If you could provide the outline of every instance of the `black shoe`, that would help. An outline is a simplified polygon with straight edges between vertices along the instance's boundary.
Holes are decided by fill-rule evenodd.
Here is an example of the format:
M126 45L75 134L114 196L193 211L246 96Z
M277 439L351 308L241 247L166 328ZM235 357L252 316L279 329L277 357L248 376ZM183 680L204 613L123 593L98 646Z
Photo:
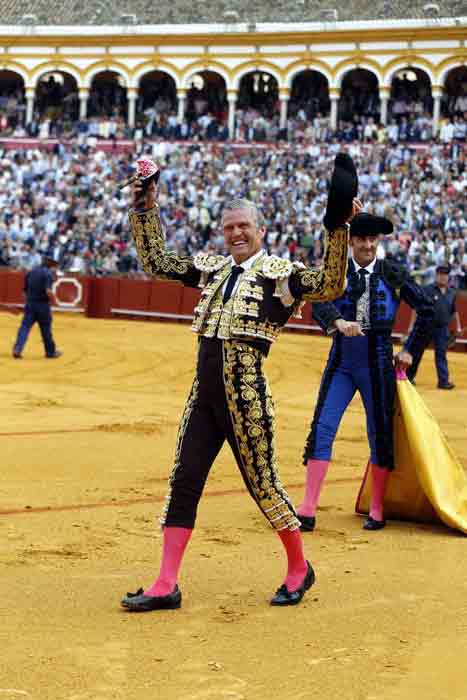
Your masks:
M380 521L375 519L370 516L368 516L368 517L365 521L363 527L363 529L372 531L379 530L384 528L386 524L386 522L384 519Z
M19 351L13 350L12 354L13 358L18 359L22 359L22 355Z
M447 382L443 384L438 384L438 389L451 390L455 388L455 386L454 384L450 382Z
M306 591L312 586L315 581L315 574L310 563L307 560L307 572L301 586L295 591L290 592L284 583L277 591L273 598L271 599L270 604L274 606L279 606L296 605L301 601Z
M316 524L316 520L315 516L307 516L296 514L301 524L299 529L303 532L310 532L314 530Z
M408 378L410 382L413 386L416 386L416 382L415 379L412 379Z
M172 592L165 596L151 596L145 595L142 587L135 593L128 593L121 601L121 606L133 612L143 612L155 610L160 610L177 609L181 607L182 594L177 584Z
M53 354L49 355L46 355L46 358L49 359L56 359L62 356L64 352L56 350Z

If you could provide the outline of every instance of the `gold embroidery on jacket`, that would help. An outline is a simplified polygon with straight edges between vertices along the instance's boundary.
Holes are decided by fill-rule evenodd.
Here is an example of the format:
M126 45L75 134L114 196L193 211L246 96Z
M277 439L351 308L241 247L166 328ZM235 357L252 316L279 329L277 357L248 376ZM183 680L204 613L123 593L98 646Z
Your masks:
M225 282L230 273L230 266L226 264L220 271L216 273L211 281L204 288L201 298L194 310L194 319L191 327L193 331L199 335L206 337L212 337L216 335L216 330L223 312L222 295L222 289Z
M214 271L218 270L226 264L227 258L223 256L204 253L197 253L193 259L195 267L200 271L210 273Z
M166 251L165 246L166 240L161 225L158 206L144 212L131 211L129 216L131 229L139 259L145 272L151 275L171 279L185 275L193 266L192 258L185 256L180 256L175 253Z
M265 277L276 280L289 277L293 269L293 265L289 260L273 255L267 257L264 261L262 268L262 271Z
M237 296L241 297L250 298L261 302L264 298L264 291L263 287L259 284L257 279L255 278L256 284L250 283L250 280L246 280L244 284L239 287L238 291Z
M281 325L262 320L257 320L240 318L236 318L232 321L231 328L231 337L240 336L245 336L262 339L272 342L276 340L281 330Z
M262 315L265 290L265 285L270 284L263 273L264 267L268 269L269 259L262 256L254 264L252 268L241 276L237 287L230 300L223 306L222 301L222 289L230 273L230 266L227 261L212 277L203 290L201 298L196 307L192 330L202 337L213 337L217 335L220 339L247 338L264 340L271 343L276 340L285 322L283 317L276 322ZM328 272L323 268L313 270L300 268L286 260L287 265L283 265L280 258L274 258L268 275L282 274L291 268L291 275L298 275L300 285L304 294L289 307L290 314L300 318L303 301L309 299L318 300L335 298L345 286L348 234L348 226L331 233L325 255L325 262L330 268Z
M302 288L302 300L323 301L334 299L342 295L345 289L347 268L349 227L347 224L327 235L323 263L320 268L312 269L294 269L293 274L298 277Z
M233 306L233 313L236 315L252 316L257 318L259 315L259 304L255 301L248 301L244 298L242 298L237 295L234 301Z

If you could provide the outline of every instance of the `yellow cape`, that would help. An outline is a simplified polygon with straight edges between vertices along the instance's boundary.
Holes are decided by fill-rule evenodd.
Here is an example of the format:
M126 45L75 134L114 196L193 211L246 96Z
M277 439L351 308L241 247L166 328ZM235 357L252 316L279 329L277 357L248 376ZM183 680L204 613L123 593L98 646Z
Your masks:
M450 448L437 422L411 383L404 379L398 379L394 423L394 438L395 468L389 477L384 503L385 517L422 522L442 522L452 528L457 529L467 534L467 476L462 466ZM371 478L367 467L356 505L356 512L361 513L368 513L371 493Z

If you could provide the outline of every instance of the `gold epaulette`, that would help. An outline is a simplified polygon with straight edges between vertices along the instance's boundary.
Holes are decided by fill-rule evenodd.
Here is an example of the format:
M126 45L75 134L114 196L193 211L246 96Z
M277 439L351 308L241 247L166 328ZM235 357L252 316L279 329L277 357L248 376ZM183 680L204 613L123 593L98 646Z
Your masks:
M227 257L220 255L216 255L205 253L200 252L195 255L193 259L194 265L196 269L202 272L209 273L216 271L223 267L227 261Z
M267 256L264 261L262 267L262 271L265 277L275 280L289 277L293 269L293 265L289 260L273 255L271 256Z

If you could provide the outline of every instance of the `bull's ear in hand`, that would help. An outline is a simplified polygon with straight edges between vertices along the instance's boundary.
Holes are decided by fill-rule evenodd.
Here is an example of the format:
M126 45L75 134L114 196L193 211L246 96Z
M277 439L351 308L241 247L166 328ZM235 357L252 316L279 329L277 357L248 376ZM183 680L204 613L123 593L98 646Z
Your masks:
M328 231L332 231L345 224L351 215L353 206L353 200L357 197L358 191L358 178L355 166L351 157L345 153L338 153L335 159L334 168L329 187L326 211L324 218L324 225Z
M153 180L157 186L160 175L160 170L156 163L152 160L148 158L141 158L137 160L137 173L144 190L146 190L149 185Z

